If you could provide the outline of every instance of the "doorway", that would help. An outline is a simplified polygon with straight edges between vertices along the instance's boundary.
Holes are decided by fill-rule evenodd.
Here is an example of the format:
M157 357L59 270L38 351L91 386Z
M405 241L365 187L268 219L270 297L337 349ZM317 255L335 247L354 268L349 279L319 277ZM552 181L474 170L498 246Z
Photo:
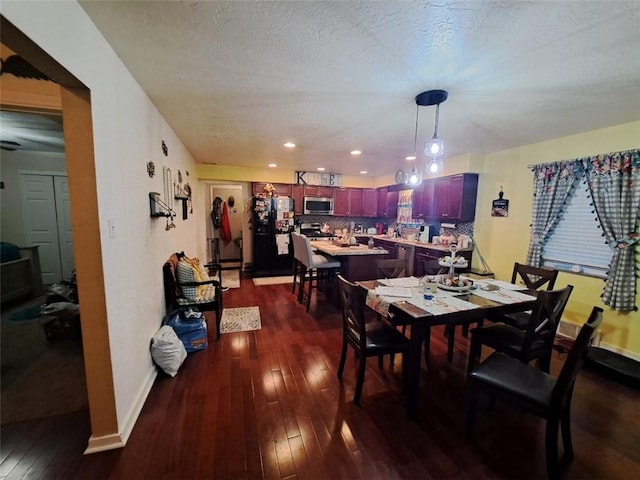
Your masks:
M210 251L209 255L210 261L219 261L223 269L241 269L243 258L243 228L245 223L244 216L244 210L243 189L242 185L211 185L209 189L209 203L211 210L211 217L207 223L207 237ZM224 241L223 229L225 221L228 221L230 237L229 241ZM219 209L216 213L213 209ZM226 220L222 219L226 214ZM216 246L219 251L215 252Z

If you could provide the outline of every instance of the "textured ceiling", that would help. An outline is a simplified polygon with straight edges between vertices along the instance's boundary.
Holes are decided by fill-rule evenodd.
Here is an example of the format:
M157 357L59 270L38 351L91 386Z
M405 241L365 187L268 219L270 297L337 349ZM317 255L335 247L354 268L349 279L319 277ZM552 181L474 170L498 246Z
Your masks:
M323 165L330 173L355 174L364 169L372 175L389 174L408 165L404 157L413 153L416 110L414 96L427 89L447 89L450 98L440 106L439 134L445 141L445 157L469 153L486 153L638 120L640 116L640 2L534 1L493 2L476 0L468 2L351 1L347 2L187 1L83 1L79 2L198 162L264 167L272 161L287 169L312 170ZM433 135L435 107L419 107L418 159L425 141ZM293 152L283 149L282 144L289 140L299 145ZM364 152L357 160L348 154L355 148Z

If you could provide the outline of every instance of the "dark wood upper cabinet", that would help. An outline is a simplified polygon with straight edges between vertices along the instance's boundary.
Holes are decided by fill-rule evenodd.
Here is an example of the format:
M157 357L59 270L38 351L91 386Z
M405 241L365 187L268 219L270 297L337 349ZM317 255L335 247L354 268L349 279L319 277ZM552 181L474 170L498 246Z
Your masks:
M303 202L304 190L302 185L297 184L293 184L291 187L291 196L294 200L294 215L302 215L304 206L303 207Z
M397 217L397 213L399 197L399 191L389 191L387 195L387 206L385 218L395 219Z
M362 189L362 217L377 217L378 192L374 189Z
M386 217L388 204L387 203L388 191L387 187L380 187L376 189L377 197L377 217Z
M436 179L434 189L434 207L432 218L444 221L450 220L465 221L470 221L474 220L477 195L478 179L478 174L460 174Z
M324 186L308 185L304 185L303 196L309 197L332 198L334 197L334 187Z
M362 208L363 202L362 189L358 188L334 188L334 216L362 216Z

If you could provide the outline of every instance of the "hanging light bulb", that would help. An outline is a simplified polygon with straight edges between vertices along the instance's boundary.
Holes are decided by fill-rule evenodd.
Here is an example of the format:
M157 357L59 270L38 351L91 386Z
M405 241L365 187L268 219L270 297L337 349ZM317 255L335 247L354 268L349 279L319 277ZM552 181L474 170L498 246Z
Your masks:
M429 161L427 165L427 169L429 173L433 174L440 173L443 169L443 162L441 158L437 157L432 157Z
M444 146L442 139L438 138L437 134L439 115L439 103L436 106L435 127L433 136L431 140L427 142L425 149L425 155L431 157L436 157L442 155Z

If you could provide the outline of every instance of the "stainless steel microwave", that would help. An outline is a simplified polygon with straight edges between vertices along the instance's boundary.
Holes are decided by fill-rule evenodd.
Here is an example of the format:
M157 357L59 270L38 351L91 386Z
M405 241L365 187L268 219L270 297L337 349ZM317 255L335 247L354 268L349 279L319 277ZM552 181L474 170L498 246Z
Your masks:
M334 202L333 198L324 198L308 197L304 197L304 206L303 210L304 214L313 215L333 215L334 207Z

